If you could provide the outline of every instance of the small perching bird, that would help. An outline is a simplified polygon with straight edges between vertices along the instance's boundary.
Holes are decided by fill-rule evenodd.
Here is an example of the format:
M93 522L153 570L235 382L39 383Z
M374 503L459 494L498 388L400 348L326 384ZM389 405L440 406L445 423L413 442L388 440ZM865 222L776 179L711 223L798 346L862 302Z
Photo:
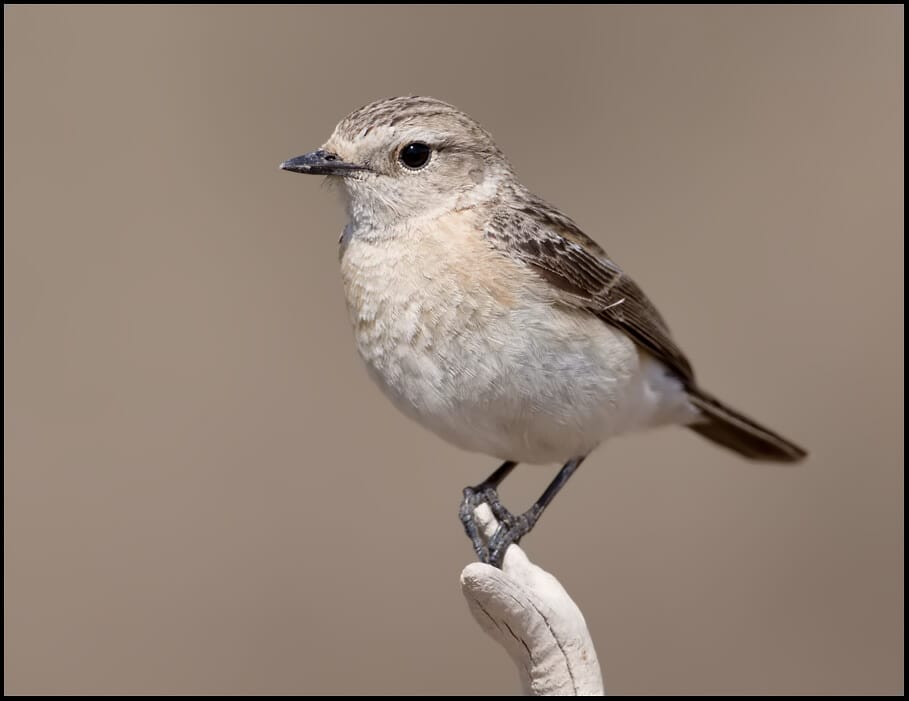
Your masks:
M807 455L800 447L735 411L700 388L687 358L673 341L665 321L637 285L570 218L527 190L491 137L475 120L449 104L427 97L398 97L371 103L345 117L322 148L280 164L287 171L328 176L342 185L349 221L340 240L341 273L357 346L371 376L400 410L454 445L506 461L486 481L465 491L460 515L481 561L499 565L507 547L528 533L547 505L588 454L609 436L676 423L755 461L795 462ZM499 501L495 488L520 463L565 463L560 472L530 511L513 516ZM501 526L488 543L479 535L473 509L488 502Z

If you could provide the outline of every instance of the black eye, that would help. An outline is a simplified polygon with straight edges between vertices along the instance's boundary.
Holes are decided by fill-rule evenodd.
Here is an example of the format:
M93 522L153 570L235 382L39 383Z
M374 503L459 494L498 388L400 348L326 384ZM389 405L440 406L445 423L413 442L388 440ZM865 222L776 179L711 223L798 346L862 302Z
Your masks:
M401 151L399 155L399 159L407 168L414 169L422 168L428 161L431 154L431 149L427 144L420 142L414 142L405 146Z

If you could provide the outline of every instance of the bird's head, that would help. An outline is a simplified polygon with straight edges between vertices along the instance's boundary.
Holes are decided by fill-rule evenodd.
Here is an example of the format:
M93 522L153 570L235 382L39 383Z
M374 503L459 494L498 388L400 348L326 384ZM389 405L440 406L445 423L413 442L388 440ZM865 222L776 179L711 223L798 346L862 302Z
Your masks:
M391 227L413 219L438 216L477 205L494 198L502 184L514 178L512 168L487 131L468 115L442 101L427 97L396 97L372 103L352 112L339 123L330 138L317 150L284 162L281 167L289 171L327 176L341 185L352 222Z

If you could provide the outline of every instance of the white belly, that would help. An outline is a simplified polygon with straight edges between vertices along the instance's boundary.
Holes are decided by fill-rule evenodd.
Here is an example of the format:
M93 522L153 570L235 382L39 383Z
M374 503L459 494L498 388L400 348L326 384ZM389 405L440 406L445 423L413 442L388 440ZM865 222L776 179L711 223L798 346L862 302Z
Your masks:
M448 441L464 449L518 462L551 463L586 455L610 435L667 423L682 423L694 417L680 385L659 362L637 348L627 335L585 312L554 303L536 274L488 250L481 240L475 250L452 244L451 232L444 232L430 242L399 239L370 242L350 239L342 256L342 272L357 345L371 376L400 410Z

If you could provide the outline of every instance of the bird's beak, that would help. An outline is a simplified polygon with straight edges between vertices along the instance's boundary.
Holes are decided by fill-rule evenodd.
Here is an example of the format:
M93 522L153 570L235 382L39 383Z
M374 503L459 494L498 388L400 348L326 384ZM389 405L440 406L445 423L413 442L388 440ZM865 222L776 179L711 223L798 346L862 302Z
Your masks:
M333 153L321 149L282 162L280 168L289 171L298 173L322 175L347 176L354 172L366 170L364 166L343 161L339 156Z

